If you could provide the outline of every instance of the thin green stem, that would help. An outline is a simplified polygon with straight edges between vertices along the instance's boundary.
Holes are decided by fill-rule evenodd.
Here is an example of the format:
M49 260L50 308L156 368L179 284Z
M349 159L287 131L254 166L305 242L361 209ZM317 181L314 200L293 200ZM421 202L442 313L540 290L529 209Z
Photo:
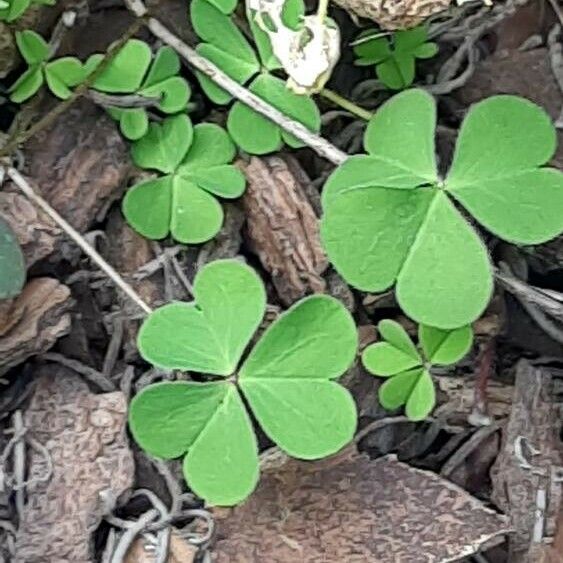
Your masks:
M373 113L359 106L331 90L324 88L320 93L321 96L362 119L369 121L373 117Z

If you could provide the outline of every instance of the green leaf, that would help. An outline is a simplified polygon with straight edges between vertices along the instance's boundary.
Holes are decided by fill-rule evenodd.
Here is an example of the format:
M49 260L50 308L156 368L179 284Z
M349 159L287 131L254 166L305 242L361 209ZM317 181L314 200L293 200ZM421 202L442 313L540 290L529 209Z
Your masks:
M234 141L245 151L252 154L266 154L278 150L282 144L282 140L295 149L303 144L290 135L289 135L272 122L240 102L236 102L230 112L227 123L227 127ZM286 115L299 122L312 131L316 132L320 131L320 112L312 99L306 96L300 96L288 90L282 80L266 74L261 74L249 85L249 90Z
M544 242L558 235L563 229L563 173L549 168L538 168L552 157L556 144L556 133L548 115L539 107L526 100L512 96L496 96L473 106L466 117L461 129L452 166L446 181L446 188L479 222L496 235L508 241L525 244L535 244Z
M220 260L207 265L199 271L194 280L194 303L173 303L162 307L153 312L143 324L139 333L139 350L144 358L155 365L167 369L181 369L226 376L234 372L244 350L262 319L266 305L265 291L261 280L252 269L235 260Z
M416 48L413 52L416 58L425 59L432 58L437 54L439 49L437 44L433 42L429 42L421 45Z
M423 372L423 368L420 367L394 375L388 379L379 387L378 394L381 405L388 410L394 410L400 407L406 403L418 379Z
M395 53L393 56L377 65L376 71L379 80L389 88L399 90L411 85L414 80L415 74L415 60L413 55L409 53Z
M162 46L156 53L152 63L142 85L143 88L147 88L159 83L167 79L177 75L180 71L181 65L180 60L176 52L170 46Z
M85 72L82 63L77 59L73 57L65 57L49 62L45 66L45 79L51 91L58 97L62 99L68 99L72 94L71 88L72 88L82 83L85 77Z
M240 197L244 191L246 186L246 180L244 174L238 169L231 165L212 166L203 170L195 170L190 176L195 184L205 190L223 198L232 199Z
M442 191L438 191L434 197L421 226L397 277L396 296L400 306L409 316L420 323L444 329L450 329L469 324L479 317L485 309L491 297L493 288L491 267L486 247L476 233L467 223Z
M434 407L436 401L435 394L435 388L431 376L427 370L423 370L419 376L407 400L406 405L405 413L410 420L415 421L424 420L430 413Z
M173 76L150 86L144 88L138 92L140 96L151 97L157 97L161 100L156 107L165 113L171 114L179 112L186 108L189 99L191 94L191 90L186 80L178 76Z
M416 347L402 325L395 321L386 319L379 322L377 327L380 334L388 343L415 359L421 362L421 359Z
M151 123L147 134L132 146L132 156L135 163L139 167L158 170L164 173L170 173L174 172L186 154L192 142L193 136L193 128L189 116L182 114L167 118L161 124Z
M37 33L31 30L25 30L15 33L16 43L21 54L26 63L31 66L44 62L49 57L49 46L45 40Z
M363 364L370 373L382 377L387 377L395 375L421 365L421 359L417 358L388 342L378 342L367 347L364 351L362 356Z
M94 82L93 87L100 91L110 93L132 93L138 90L149 67L152 58L152 54L148 45L143 41L136 39L130 39L123 46L114 56ZM87 63L87 67L89 70L94 63ZM98 59L92 59L94 62Z
M323 295L314 295L301 300L278 318L268 329L254 348L240 370L240 380L263 378L269 379L280 378L332 379L340 376L348 369L354 358L357 347L357 332L351 315L339 301L331 297ZM338 346L333 345L338 341Z
M26 274L26 270L24 258L16 237L10 226L4 220L0 218L0 299L4 299L11 298L19 294L22 289L25 282Z
M359 43L354 46L354 53L360 60L365 61L365 64L373 64L382 62L391 56L391 51L388 40L384 36Z
M137 232L146 237L155 240L163 239L169 234L170 229L172 202L172 184L173 180L171 176L167 176L147 181L138 184L128 190L123 200L122 205L123 212L128 222Z
M231 162L236 154L236 147L227 133L223 128L215 124L209 123L203 123L195 126L194 129L193 141L189 150L178 169L179 174L185 176L189 176L194 170L205 169L212 166L225 164Z
M231 14L237 6L238 0L206 0L211 4L225 14Z
M436 119L436 107L434 99L421 89L412 89L395 96L381 106L369 122L364 139L364 145L368 153L380 160L418 178L418 184L437 182L437 172L435 154L434 135Z
M441 365L450 365L456 363L466 355L471 348L473 339L473 334L470 326L461 327L450 331L446 331L424 325L419 325L419 341L426 357L432 364Z
M14 21L25 12L31 3L31 0L10 0L9 4L7 8L0 11L0 20L6 21L10 23Z
M123 135L128 139L134 141L138 140L148 133L149 125L149 121L146 111L142 108L135 108L133 109L125 109L120 111L119 122L120 120L120 129Z
M315 459L335 452L352 439L356 426L356 412L353 400L346 390L330 380L343 374L353 361L357 347L357 333L353 320L348 312L340 302L328 296L315 295L301 300L278 318L269 328L254 348L239 372L239 384L261 426L270 438L291 455L305 459Z
M193 490L210 504L231 505L241 501L253 491L258 479L258 454L256 441L249 418L234 386L226 383L206 383L174 382L151 385L134 397L131 404L129 418L130 428L135 439L144 450L157 457L174 458L188 452L184 462L184 472L187 480Z
M21 103L33 96L42 86L44 79L42 69L40 65L36 65L27 69L10 88L10 100L15 103Z
M427 30L425 26L419 26L406 30L399 30L394 33L394 47L396 51L412 53L417 47L426 42L428 35Z

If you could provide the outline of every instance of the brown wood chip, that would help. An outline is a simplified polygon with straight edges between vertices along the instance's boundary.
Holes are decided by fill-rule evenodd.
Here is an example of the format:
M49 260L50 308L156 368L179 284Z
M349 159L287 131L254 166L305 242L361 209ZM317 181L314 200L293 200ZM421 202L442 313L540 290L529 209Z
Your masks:
M244 505L228 513L218 512L218 539L213 550L212 560L217 563L337 563L446 563L476 552L483 543L508 531L507 519L498 514L457 486L433 473L413 468L389 456L375 461L349 450L333 458L317 462L290 460L281 468L264 472L257 490Z

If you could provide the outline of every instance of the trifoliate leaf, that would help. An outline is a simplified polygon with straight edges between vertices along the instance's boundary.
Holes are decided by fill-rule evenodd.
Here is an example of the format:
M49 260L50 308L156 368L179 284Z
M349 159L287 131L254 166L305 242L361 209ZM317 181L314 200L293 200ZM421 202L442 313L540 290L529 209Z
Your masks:
M467 354L471 347L473 339L473 335L470 325L449 331L446 331L420 324L418 333L419 335L419 340L427 360L436 365L448 365L453 364L461 359Z
M198 272L194 281L194 303L172 303L158 309L149 316L142 326L139 335L139 348L142 356L153 364L166 369L180 369L225 376L233 373L247 344L261 321L265 310L265 292L262 282L253 270L235 260L220 260L207 265Z
M418 379L424 371L422 367L418 367L395 375L385 381L378 390L379 401L384 408L388 410L394 410L405 405Z
M436 119L436 107L434 98L422 90L412 89L395 96L381 106L369 123L364 138L364 145L367 151L375 158L395 167L400 171L407 172L417 179L416 183L420 184L437 181L437 171L435 153L434 135Z
M257 446L251 423L236 389L229 383L206 383L175 382L155 384L144 389L132 400L129 418L130 428L137 442L150 454L168 459L177 457L187 452L184 462L184 473L193 491L211 504L229 506L241 501L252 492L258 479L258 457Z
M353 400L345 389L329 380L342 375L353 360L357 346L357 334L353 319L341 303L329 296L313 296L300 301L274 322L255 347L239 372L241 388L261 426L271 439L289 454L305 459L314 459L336 452L352 438L356 425L356 412Z
M424 420L430 413L434 407L436 401L434 384L430 375L427 370L422 370L422 373L418 376L415 384L411 391L406 403L405 413L410 420L415 421Z
M10 88L10 100L15 103L21 103L33 96L41 87L43 84L44 78L41 66L38 64L27 69Z
M422 361L416 347L408 334L401 324L392 320L386 319L379 322L377 327L380 335L384 339L391 345L412 357L414 359Z
M21 54L26 63L31 66L38 64L45 61L49 55L49 46L45 40L37 33L31 30L26 30L15 33L16 43Z
M82 63L77 59L73 57L65 57L49 62L45 66L45 78L50 90L58 97L62 99L68 99L72 94L72 88L82 83L85 78L85 72Z
M539 107L526 100L512 96L496 96L473 106L464 121L459 136L453 163L446 181L446 188L479 222L499 237L512 242L527 244L537 244L553 238L563 230L563 174L555 169L541 168L553 155L556 147L556 133L548 115Z
M20 293L24 285L26 274L26 270L24 258L16 237L14 233L8 224L4 220L0 218L0 299L5 299L13 297Z
M279 149L284 141L295 149L303 144L283 130L278 126L241 102L236 102L230 112L227 123L227 127L234 141L245 151L252 154L266 154ZM261 74L249 85L249 90L289 117L301 123L312 131L317 132L320 128L320 114L316 105L309 97L298 95L288 90L282 80L269 75Z
M105 67L101 73L96 79L93 86L96 90L109 93L131 93L138 90L144 78L152 58L152 54L148 45L143 41L136 39L129 39L113 57ZM86 67L90 70L90 64Z
M444 192L438 191L429 206L424 220L397 277L396 296L400 306L410 316L420 323L447 329L459 327L470 323L482 314L491 298L493 287L491 266L486 247L477 234L456 209Z
M189 117L184 114L165 119L161 124L151 123L147 134L132 146L132 156L136 165L145 168L158 170L164 173L171 173L175 171L186 154L192 142L193 136L193 128Z
M421 359L408 353L388 342L378 342L367 347L364 351L362 358L366 369L375 375L383 377L389 377L421 365Z

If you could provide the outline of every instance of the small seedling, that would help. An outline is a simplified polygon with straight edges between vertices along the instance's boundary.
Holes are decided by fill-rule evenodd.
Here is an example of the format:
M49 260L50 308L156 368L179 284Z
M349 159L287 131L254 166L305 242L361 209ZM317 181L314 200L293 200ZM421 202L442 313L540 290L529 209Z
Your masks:
M0 21L5 21L10 23L16 20L33 4L52 6L56 4L56 0L0 0Z
M356 426L356 408L349 392L334 381L348 369L354 358L357 346L357 332L352 318L343 305L331 296L317 295L302 299L279 317L265 332L240 366L242 356L263 318L266 304L265 288L259 276L250 268L235 260L222 260L211 263L200 270L194 281L194 302L165 305L151 314L141 328L138 340L140 354L152 364L163 369L176 369L220 376L209 382L178 381L153 384L142 390L132 401L129 418L132 433L139 445L150 454L165 459L176 458L185 454L183 466L185 478L192 489L210 504L228 506L244 500L255 488L259 474L258 447L251 420L241 394L259 424L270 439L289 455L308 460L320 458L336 452L352 439Z
M86 78L86 71L81 62L76 57L65 57L50 61L50 49L48 43L36 32L28 30L16 33L16 43L23 58L29 67L10 88L11 94L10 98L13 102L21 103L34 95L45 82L53 94L62 99L68 99L72 94L72 88L80 84Z
M165 46L159 49L153 58L150 48L145 42L131 38L120 50L96 79L92 87L103 93L133 95L139 98L155 99L154 107L165 114L174 114L185 110L191 94L191 90L186 80L179 75L181 64L178 56L172 48ZM148 132L149 119L146 108L114 108L108 108L108 113L120 123L120 129L124 136L130 140L138 140ZM104 57L98 54L90 57L85 66L92 72Z
M0 218L0 299L12 298L20 293L24 284L26 275L26 271L24 258L16 237L14 233L8 224L4 220Z
M456 201L484 227L501 239L520 244L537 244L549 240L563 231L563 173L544 166L553 156L556 146L556 132L547 114L532 102L513 96L495 96L471 107L461 127L452 164L445 180L438 176L433 138L436 120L436 107L433 98L423 91L414 89L398 94L380 108L367 127L363 142L368 154L349 157L329 178L323 190L322 240L330 260L347 282L361 290L380 292L396 283L396 295L401 308L418 323L448 329L470 324L481 315L490 300L493 284L492 267L486 247L477 233L455 206Z
M378 325L379 332L384 341L369 345L363 353L362 359L364 365L369 372L375 375L388 378L379 389L379 400L383 407L389 410L394 410L404 405L407 417L412 421L424 420L435 406L435 390L431 375L432 365L452 365L464 357L471 348L473 336L471 328L467 326L450 331L446 331L423 325L419 326L418 335L421 352L414 344L409 336L400 324L391 320L383 320Z
M223 129L215 124L200 124L194 127L186 114L180 114L163 120L162 124L151 123L147 134L132 146L133 161L140 167L161 172L164 176L137 184L128 191L123 202L123 211L130 225L141 234L152 239L162 239L170 233L177 240L184 243L201 243L214 237L220 230L224 216L222 207L215 196L231 199L241 196L245 188L245 179L240 170L230 164L236 153L235 145Z
M193 0L190 6L192 23L196 32L204 42L197 46L197 51L215 64L235 81L245 86L252 92L289 117L301 123L312 131L319 132L321 123L320 114L315 102L309 97L296 94L288 90L282 80L272 75L271 71L280 68L279 61L273 56L268 37L250 17L250 26L257 46L258 56L247 40L232 20L229 10L235 2L215 2L211 3L206 0ZM278 126L243 103L236 101L230 109L226 127L234 141L245 151L252 154L266 154L281 149L284 142L295 148L303 146L301 142ZM205 75L198 73L198 79L207 96L215 103L224 105L230 103L232 97ZM287 18L294 19L302 7L302 2L289 2Z
M435 56L438 50L436 43L427 41L428 37L427 29L423 26L396 32L390 37L384 36L373 37L373 30L365 32L355 43L354 52L358 58L354 63L359 66L369 66L374 65L378 79L387 87L394 90L401 90L411 85L415 77L415 59L426 59Z

